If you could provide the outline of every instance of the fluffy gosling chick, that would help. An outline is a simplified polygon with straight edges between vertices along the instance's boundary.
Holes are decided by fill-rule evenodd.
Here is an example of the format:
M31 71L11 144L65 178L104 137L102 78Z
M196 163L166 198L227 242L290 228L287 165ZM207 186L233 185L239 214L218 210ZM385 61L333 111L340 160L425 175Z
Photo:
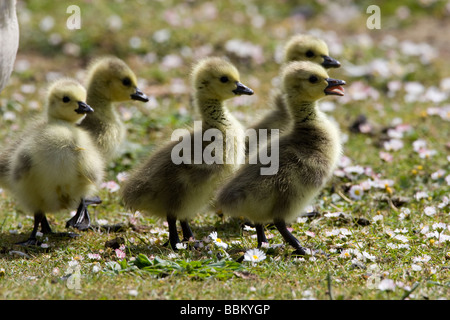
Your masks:
M102 158L90 136L86 131L75 125L94 110L86 103L86 92L83 86L73 79L62 79L52 84L49 88L46 101L47 115L47 121L39 121L26 131L26 135L18 139L15 150L10 154L9 177L10 191L25 208L34 213L34 228L28 240L21 243L27 245L36 243L36 234L40 224L43 233L52 233L51 229L46 217L46 212L56 212L63 209L74 209L81 199L93 193L103 177L103 163Z
M257 230L258 246L267 241L263 228L263 223L273 223L287 242L296 249L295 254L306 254L297 239L287 230L286 223L296 218L325 185L330 178L341 154L341 147L339 130L334 123L328 120L325 114L318 109L317 101L327 95L343 95L343 89L344 81L329 78L327 72L320 66L312 62L289 62L282 71L282 87L285 92L285 100L293 120L293 128L279 139L279 164L278 171L272 175L261 175L260 170L263 165L259 164L245 164L235 175L218 193L217 201L224 213L234 216L243 216L254 222ZM272 155L272 145L267 145L268 151Z
M137 88L137 79L134 73L125 62L118 58L114 57L103 57L93 62L88 69L87 94L87 103L95 109L95 113L89 114L83 121L80 126L90 133L97 145L104 159L106 164L110 162L117 156L118 150L125 137L125 128L120 118L113 105L114 102L136 100L146 102L150 99ZM81 203L75 216L66 222L66 227L73 227L82 230L87 229L90 225L90 219L87 207L88 204L100 203L101 199L87 199Z
M97 60L92 63L88 69L87 94L87 103L95 109L95 113L89 114L83 121L80 126L90 132L104 157L106 163L110 162L117 155L118 149L125 136L125 129L119 115L112 104L116 102L135 100L146 102L150 99L137 88L137 79L134 73L125 62L118 58L114 57L105 57Z
M132 173L122 189L123 201L127 207L167 219L169 230L169 242L174 250L180 241L177 232L176 222L178 218L181 224L184 240L188 240L194 237L187 220L192 217L208 205L219 185L238 168L244 157L244 130L237 120L232 116L224 104L226 100L241 94L252 95L253 91L241 83L238 71L232 64L220 58L211 57L203 60L196 64L192 72L192 81L194 93L194 102L202 117L201 137L209 129L219 130L223 138L224 146L227 138L234 138L233 150L223 149L222 159L232 156L234 161L230 164L223 162L195 164L192 151L189 159L191 164L184 163L176 164L172 161L171 154L178 141L169 143L157 151L140 167ZM201 146L196 146L194 140L195 133L191 131L182 136L183 141L190 141L190 151L200 147L201 155L211 143L203 141Z
M0 93L7 83L13 70L19 43L19 27L16 12L16 0L2 0L0 3Z
M322 40L314 36L301 34L292 37L286 44L284 48L284 55L283 59L285 63L293 61L310 61L323 66L325 68L340 68L340 62L329 56L329 50L327 44ZM283 91L277 88L272 95L269 104L274 107L273 110L269 111L260 121L250 126L251 129L259 130L260 129L267 129L268 139L270 136L270 129L279 129L280 134L287 131L290 127L291 123L290 113L283 97ZM248 150L248 143L247 145L247 152Z

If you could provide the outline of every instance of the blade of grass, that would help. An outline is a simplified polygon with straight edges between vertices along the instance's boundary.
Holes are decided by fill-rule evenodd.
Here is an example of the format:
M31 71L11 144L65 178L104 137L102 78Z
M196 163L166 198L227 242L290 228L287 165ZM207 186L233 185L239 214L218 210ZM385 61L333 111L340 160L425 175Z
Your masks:
M420 283L418 282L416 282L410 290L406 292L405 293L401 299L401 300L405 300L407 298L419 287Z

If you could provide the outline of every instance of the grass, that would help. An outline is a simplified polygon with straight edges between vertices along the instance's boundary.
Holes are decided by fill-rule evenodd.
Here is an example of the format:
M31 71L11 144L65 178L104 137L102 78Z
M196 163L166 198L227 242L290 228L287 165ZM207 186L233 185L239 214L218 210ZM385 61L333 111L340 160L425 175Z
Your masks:
M275 300L310 299L374 300L383 299L439 299L448 297L450 285L450 242L445 240L450 234L449 206L443 204L449 195L449 127L448 122L449 86L441 81L449 75L448 51L440 45L445 35L432 28L448 26L443 2L411 3L408 18L400 19L397 15L399 5L381 0L382 30L368 30L365 25L367 4L342 3L339 10L330 5L310 4L298 6L293 2L240 1L226 2L137 1L132 3L98 1L81 3L82 29L70 31L65 26L67 6L73 3L30 0L20 1L21 41L16 68L9 85L0 95L0 141L4 146L24 127L30 117L42 111L42 98L47 82L59 74L83 79L83 70L90 59L103 54L113 54L122 58L137 72L142 90L152 97L150 104L126 103L118 105L128 129L126 152L108 167L107 180L120 184L117 175L131 169L169 137L174 129L188 125L197 117L190 103L188 74L192 63L203 55L226 55L240 70L243 82L256 90L250 99L230 101L232 112L247 126L268 108L266 103L279 68L273 56L292 34L315 30L330 44L330 54L342 62L343 68L331 71L330 76L347 80L346 97L324 99L321 103L333 107L327 113L337 121L346 140L343 153L351 163L344 163L314 203L318 216L300 219L291 225L293 232L305 247L327 253L300 258L292 257L277 231L268 227L266 232L273 247L264 249L267 259L254 264L236 262L247 249L256 247L255 231L242 229L242 221L219 216L211 212L198 215L191 223L194 232L203 245L201 249L173 251L161 245L167 240L167 229L162 221L125 210L117 193L105 188L99 192L104 203L91 209L92 220L123 225L122 231L91 230L74 239L42 238L44 246L24 248L13 244L28 237L33 221L6 191L0 192L0 299L252 299ZM406 129L399 139L403 146L397 150L387 150L384 143L392 140L385 128L397 126L394 134ZM48 214L53 230L63 231L69 213ZM360 114L365 114L372 130L354 132L349 129ZM414 150L414 142L423 138L428 150L436 150L434 155L427 157ZM351 195L352 186L367 186L369 180L379 182L364 191L360 199ZM224 250L215 246L208 237L214 230L229 247ZM245 52L231 51L226 44L231 39L239 39ZM446 97L437 101L438 94L425 94L433 86ZM361 74L351 73L351 65L366 67ZM410 83L419 84L423 91L415 96ZM436 235L437 223L446 223L446 228ZM438 116L433 110L447 108L447 115ZM421 46L408 50L406 40ZM392 89L397 81L400 85L398 92ZM430 48L423 43L431 37ZM437 211L427 216L431 207ZM384 161L380 152L387 153Z

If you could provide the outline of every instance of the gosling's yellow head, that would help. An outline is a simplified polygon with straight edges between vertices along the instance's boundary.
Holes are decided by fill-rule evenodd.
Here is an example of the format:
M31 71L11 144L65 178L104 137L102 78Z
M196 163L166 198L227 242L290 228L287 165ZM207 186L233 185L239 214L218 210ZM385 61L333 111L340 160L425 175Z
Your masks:
M62 120L75 123L81 120L86 114L94 111L90 106L86 104L86 89L76 80L67 78L58 80L51 84L48 89L46 105L49 119L58 120Z
M344 96L344 90L342 86L347 83L344 81L330 78L324 68L317 64L309 61L295 61L286 64L282 71L283 87L289 98L299 102L312 102L320 99L327 95L335 95Z
M222 100L222 101L233 97L237 95L252 95L254 91L241 83L239 73L235 66L221 58L211 57L202 60L195 65L192 72L192 83L197 93L197 96L201 96L207 98Z
M321 65L325 68L337 68L341 66L340 62L329 56L329 52L327 44L322 40L316 37L309 35L296 35L289 40L286 45L284 51L284 62L297 61L311 61Z
M131 100L136 100L146 102L149 100L147 96L138 89L136 76L126 63L120 59L115 57L104 57L94 61L88 69L88 90L90 94L100 95L112 102L117 102Z

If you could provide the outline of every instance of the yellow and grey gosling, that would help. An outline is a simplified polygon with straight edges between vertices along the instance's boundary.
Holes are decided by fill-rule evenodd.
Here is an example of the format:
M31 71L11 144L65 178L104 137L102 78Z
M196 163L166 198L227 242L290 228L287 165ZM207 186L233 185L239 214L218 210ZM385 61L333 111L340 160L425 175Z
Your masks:
M28 129L7 149L8 155L2 155L3 159L7 158L7 188L25 209L34 213L34 228L28 240L20 243L26 245L36 244L36 234L40 225L43 233L51 233L52 231L46 217L46 213L75 208L81 199L92 194L103 178L103 160L90 136L87 132L75 125L94 110L86 103L86 91L83 86L73 79L61 79L52 84L49 88L46 102L47 118L39 119L29 125Z
M106 163L112 161L117 155L119 147L125 136L125 129L119 115L115 109L113 103L118 102L134 100L145 102L149 100L147 96L138 89L136 76L126 63L120 59L115 57L104 57L96 60L88 67L87 96L87 103L94 108L96 112L88 115L83 121L80 126L90 132L98 146L103 156Z
M118 58L114 57L103 57L92 62L88 69L87 94L87 103L95 109L95 113L89 114L83 121L80 126L89 132L97 145L103 157L106 165L112 161L117 155L119 148L123 141L125 136L125 128L113 104L115 102L135 100L146 102L150 99L137 88L137 79L134 73L125 62ZM90 225L90 217L87 209L87 205L101 202L101 200L97 197L92 199L88 199L83 203L81 203L79 209L74 217L67 221L66 227L72 227L82 230L87 229Z
M0 3L0 92L3 90L7 83L13 70L15 60L19 44L19 27L16 12L16 0L2 0Z
M286 44L284 48L284 55L283 59L285 63L293 61L310 61L322 66L325 68L340 68L340 62L329 56L329 50L327 45L323 40L311 35L300 34L292 37ZM278 88L274 90L270 97L269 104L272 108L263 118L248 128L256 130L258 134L260 129L264 129L268 130L267 135L269 141L271 134L271 129L278 129L281 136L281 134L289 130L292 124L292 120L287 106L286 105L282 90ZM249 153L247 140L246 145L247 153Z
M241 125L230 113L225 105L224 101L238 95L252 95L253 91L241 83L238 70L230 63L220 58L210 57L198 62L193 69L192 74L193 94L195 104L202 117L202 124L201 133L202 137L206 130L213 129L220 131L224 144L227 139L234 139L233 150L223 149L223 160L233 156L233 163L208 163L195 164L192 152L189 158L191 164L184 163L176 164L171 160L171 154L178 141L168 143L156 152L138 168L132 173L122 189L122 196L126 207L145 212L155 216L167 219L169 230L169 243L175 250L176 244L180 242L177 232L176 221L180 219L184 240L195 238L187 221L205 208L213 198L216 191L225 178L234 173L243 161L245 144L244 131ZM194 138L195 134L200 132L189 131L182 136L183 141L189 141L190 149L195 151ZM200 148L201 154L209 146L210 142L203 142Z
M254 222L257 229L258 246L267 241L264 232L263 224L273 222L285 240L296 249L295 254L302 255L306 253L298 241L286 228L286 222L294 220L320 191L330 178L341 154L340 132L337 126L327 118L325 114L318 109L317 101L327 95L344 95L343 87L344 81L329 78L327 72L320 66L312 62L289 62L282 70L281 78L285 95L285 102L289 109L293 120L293 128L279 139L279 163L278 171L272 175L261 175L260 169L265 165L259 164L245 164L220 191L217 198L218 205L226 215L243 216ZM271 145L267 145L269 155L273 152Z

